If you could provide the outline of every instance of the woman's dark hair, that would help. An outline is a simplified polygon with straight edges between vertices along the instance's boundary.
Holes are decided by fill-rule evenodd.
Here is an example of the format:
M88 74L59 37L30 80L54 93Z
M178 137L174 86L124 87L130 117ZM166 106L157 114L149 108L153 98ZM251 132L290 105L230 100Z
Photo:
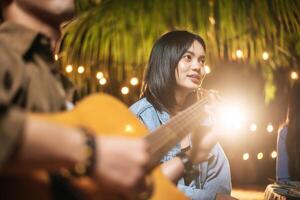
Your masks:
M288 156L288 163L290 174L292 180L300 180L300 82L296 82L292 88L291 93L290 91L288 110L287 119L285 124L287 125L288 129L286 144Z
M13 0L0 0L0 22L1 24L4 20L3 15L3 9L8 5L13 2L11 1Z
M176 30L167 33L161 36L155 43L152 49L145 74L144 79L141 96L146 98L156 109L160 111L164 110L167 111L171 108L176 104L174 92L176 85L175 71L178 65L178 63L184 54L191 46L194 41L198 41L206 52L206 47L203 39L199 36L195 34L185 31Z

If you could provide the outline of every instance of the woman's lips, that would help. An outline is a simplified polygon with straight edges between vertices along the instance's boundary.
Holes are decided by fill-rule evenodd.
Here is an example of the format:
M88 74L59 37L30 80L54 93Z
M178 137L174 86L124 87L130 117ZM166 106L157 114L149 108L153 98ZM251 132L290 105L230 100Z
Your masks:
M201 79L200 75L194 74L192 75L187 75L187 77L189 77L192 81L193 82L197 84L200 82L200 77Z

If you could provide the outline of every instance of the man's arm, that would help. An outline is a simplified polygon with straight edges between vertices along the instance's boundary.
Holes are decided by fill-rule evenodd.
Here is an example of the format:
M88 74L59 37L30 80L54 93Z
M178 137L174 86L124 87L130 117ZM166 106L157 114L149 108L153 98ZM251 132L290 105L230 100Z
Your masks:
M79 129L66 127L53 123L38 120L26 115L24 126L24 130L18 142L17 150L14 155L14 158L9 160L6 166L10 173L17 172L21 170L28 171L39 169L43 169L49 171L65 168L72 169L76 163L80 163L85 162L85 138ZM113 189L129 195L131 191L135 189L144 177L146 172L146 166L149 160L147 152L147 146L144 140L140 139L130 139L118 137L105 137L95 136L97 161L95 164L94 175L92 178L109 186ZM5 170L1 172L5 174Z

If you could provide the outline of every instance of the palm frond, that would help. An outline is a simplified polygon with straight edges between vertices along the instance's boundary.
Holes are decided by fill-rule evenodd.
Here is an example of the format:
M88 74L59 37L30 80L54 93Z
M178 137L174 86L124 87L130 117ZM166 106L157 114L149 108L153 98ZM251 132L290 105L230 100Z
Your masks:
M255 68L259 62L264 65L262 74L266 81L266 97L272 99L275 93L275 88L272 79L273 68L289 66L292 61L290 56L283 55L282 50L289 51L293 48L292 53L297 53L293 57L300 57L300 47L294 48L289 39L292 36L300 38L300 0L261 0L257 1L249 0L130 0L76 0L76 7L79 16L64 29L64 39L61 46L62 61L64 65L71 64L75 67L81 65L87 68L84 76L75 80L81 86L86 85L88 80L90 86L96 84L95 73L100 70L104 72L111 86L108 91L115 94L122 85L127 84L131 76L141 77L154 41L162 34L172 29L186 29L199 34L206 40L208 49L207 56L209 65L225 60L233 61L240 60L249 64ZM273 64L262 59L262 52L268 52ZM243 58L237 58L235 52L240 49L243 53ZM100 90L96 86L91 91ZM89 79L86 77L94 77Z

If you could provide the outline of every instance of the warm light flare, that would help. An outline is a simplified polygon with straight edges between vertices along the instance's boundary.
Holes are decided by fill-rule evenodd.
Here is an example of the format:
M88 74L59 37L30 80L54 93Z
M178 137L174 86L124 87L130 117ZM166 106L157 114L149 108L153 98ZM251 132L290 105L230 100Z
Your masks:
M106 77L105 79L104 77L100 79L99 82L100 85L105 85L107 82Z
M130 84L134 86L138 84L139 82L138 78L134 77L132 79L131 77Z
M261 152L257 154L257 159L260 160L263 158L263 153Z
M73 70L73 66L71 65L67 65L65 69L67 73L71 73Z
M254 123L253 122L250 126L250 130L253 132L255 132L257 129L257 125Z
M207 65L205 65L204 68L204 70L206 74L210 74L211 72L211 70L209 66Z
M129 88L125 86L121 88L121 92L123 95L127 95L129 92Z
M290 76L292 80L296 80L299 79L299 76L297 72L293 71L292 71L290 75Z
M277 157L277 153L274 149L274 151L272 151L271 156L271 158L275 159Z
M84 66L79 66L77 70L79 74L80 74L84 73L85 69Z
M244 54L243 56L243 51L239 49L236 51L236 54L237 58L243 58Z
M97 71L96 78L99 80L104 77L104 76L103 72L99 71L98 73Z
M270 123L267 125L267 132L272 133L274 129L273 125Z
M244 153L243 156L243 160L248 160L250 157L249 153Z
M230 133L235 131L241 128L241 126L243 126L246 119L246 112L237 104L228 105L224 104L225 105L222 105L217 109L219 114L221 115L217 116L217 119L221 128L225 130L226 132Z
M263 60L268 60L269 59L269 55L268 52L263 52L262 56Z

